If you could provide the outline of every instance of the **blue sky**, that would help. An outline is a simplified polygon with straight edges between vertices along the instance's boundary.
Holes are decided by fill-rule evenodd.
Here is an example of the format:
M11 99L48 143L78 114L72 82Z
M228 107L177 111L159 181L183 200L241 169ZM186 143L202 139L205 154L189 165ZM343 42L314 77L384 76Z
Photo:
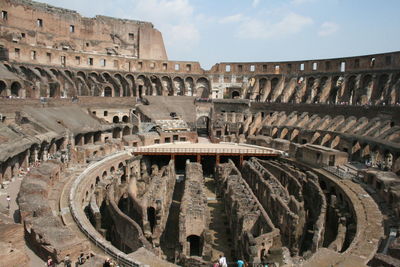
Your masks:
M151 21L162 32L168 55L170 60L188 60L199 61L204 69L208 69L217 62L252 61L276 61L342 57L394 51L400 50L400 0L374 0L67 0L39 0L56 6L75 10L85 16L104 15L123 18Z

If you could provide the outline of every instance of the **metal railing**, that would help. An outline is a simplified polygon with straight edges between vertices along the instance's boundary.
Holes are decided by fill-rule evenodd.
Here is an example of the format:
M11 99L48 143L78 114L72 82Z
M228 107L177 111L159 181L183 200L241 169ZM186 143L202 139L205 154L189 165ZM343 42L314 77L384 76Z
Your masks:
M166 153L189 154L197 153L206 154L266 154L264 155L273 154L278 154L277 152L272 150L266 149L250 149L246 148L242 149L236 148L164 148L160 147L148 148L139 147L139 148L132 149L134 153Z

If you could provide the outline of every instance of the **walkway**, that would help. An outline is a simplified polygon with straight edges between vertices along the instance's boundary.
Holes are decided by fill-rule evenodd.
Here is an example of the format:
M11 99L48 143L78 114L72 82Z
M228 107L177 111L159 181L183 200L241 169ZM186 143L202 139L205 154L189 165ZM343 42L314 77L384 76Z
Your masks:
M23 177L14 177L8 185L6 189L0 189L0 205L7 207L7 202L6 198L9 193L11 199L10 203L9 216L14 219L14 223L20 223L19 208L17 202L17 198L20 187ZM28 267L44 266L45 262L34 253L29 247L25 245L26 253L30 260L30 263Z
M215 191L216 187L214 178L205 177L205 186L206 194L208 201L208 206L210 213L210 225L209 227L211 235L212 243L212 262L216 262L221 254L225 255L228 261L232 261L231 251L232 247L230 236L229 225L225 212L224 205L221 198L217 198Z

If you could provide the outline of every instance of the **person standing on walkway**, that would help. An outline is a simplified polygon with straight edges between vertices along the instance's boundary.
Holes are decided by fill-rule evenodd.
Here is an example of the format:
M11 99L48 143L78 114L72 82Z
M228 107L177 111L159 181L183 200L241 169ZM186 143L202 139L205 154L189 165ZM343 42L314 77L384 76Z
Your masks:
M227 261L225 256L221 255L220 256L219 261L219 265L222 267L227 267Z
M11 200L10 195L7 195L7 199L6 197L7 201L7 209L10 209L10 202Z
M238 261L237 259L237 267L244 267L244 261L239 259Z

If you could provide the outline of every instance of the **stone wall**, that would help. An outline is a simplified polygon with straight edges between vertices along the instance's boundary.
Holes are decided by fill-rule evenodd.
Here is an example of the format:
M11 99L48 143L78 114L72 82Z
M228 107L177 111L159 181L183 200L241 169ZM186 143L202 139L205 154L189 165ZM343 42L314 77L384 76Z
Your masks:
M268 252L272 249L280 248L281 244L279 230L275 227L267 213L259 202L249 186L242 177L239 171L234 165L232 161L228 163L218 165L215 178L217 181L220 192L224 200L226 213L229 220L231 234L234 246L234 250L238 258L244 259L250 262L257 263L261 262Z
M209 211L207 205L207 199L205 193L202 168L201 164L186 162L184 194L182 198L179 219L179 241L181 250L180 257L183 263L191 259L200 263L202 260L209 261L211 258L211 250L208 229L209 229L210 217Z

